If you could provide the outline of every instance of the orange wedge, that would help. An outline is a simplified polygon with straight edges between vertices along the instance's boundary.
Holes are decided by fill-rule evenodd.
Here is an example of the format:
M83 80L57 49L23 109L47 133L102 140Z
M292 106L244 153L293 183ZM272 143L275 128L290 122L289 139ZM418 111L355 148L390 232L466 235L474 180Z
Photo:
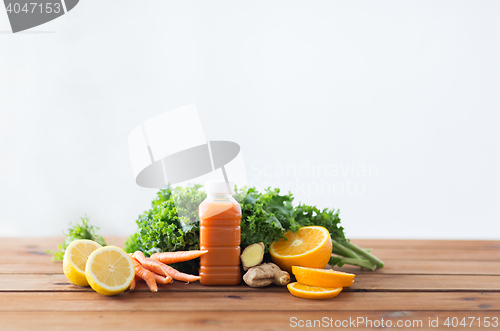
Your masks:
M287 240L281 239L270 244L270 252L273 262L279 266L283 270L292 272L292 266L299 266L317 268L324 268L328 263L332 253L332 244L329 232L326 228L319 226L310 226L300 228L298 232L294 233L289 231L284 234Z
M308 299L327 299L335 297L342 291L343 287L333 288L311 286L303 284L296 282L290 283L286 286L291 294L297 297Z
M351 286L354 282L355 274L346 273L338 271L322 269L312 268L293 266L292 271L295 276L297 281L300 283L313 286L328 287L332 288L343 287L347 287Z

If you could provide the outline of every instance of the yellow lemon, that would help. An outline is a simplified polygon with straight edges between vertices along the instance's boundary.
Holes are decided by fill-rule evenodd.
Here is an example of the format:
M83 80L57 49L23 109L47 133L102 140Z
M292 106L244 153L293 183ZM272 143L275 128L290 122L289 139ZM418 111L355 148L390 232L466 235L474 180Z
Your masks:
M289 231L284 234L287 240L281 239L270 244L270 254L274 263L282 269L292 273L292 266L299 266L317 268L324 268L328 263L332 253L332 244L329 232L326 228L319 226L309 226L300 228L298 232L294 233Z
M89 257L85 268L87 281L95 291L103 295L114 295L125 291L129 286L134 278L135 274L134 265L129 255L121 248L114 246L107 246L95 250Z
M326 299L335 297L342 291L342 287L335 288L331 288L312 286L307 285L296 282L290 283L286 286L291 294L297 297L309 299Z
M65 251L63 262L63 269L64 273L70 282L76 285L81 286L87 286L89 285L86 278L85 271L85 267L89 256L92 252L101 247L99 244L91 240L75 240L69 244Z

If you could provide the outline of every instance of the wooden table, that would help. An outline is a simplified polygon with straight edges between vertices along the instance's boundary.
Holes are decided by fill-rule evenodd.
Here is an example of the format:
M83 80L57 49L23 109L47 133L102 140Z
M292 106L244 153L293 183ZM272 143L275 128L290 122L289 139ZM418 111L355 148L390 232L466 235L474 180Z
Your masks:
M340 270L356 273L355 284L331 300L307 300L294 297L283 287L274 286L261 289L250 288L245 285L225 287L206 287L197 283L187 284L179 282L161 286L158 293L150 293L144 283L140 284L134 292L121 294L114 297L101 296L90 289L71 285L62 272L62 264L51 260L45 251L56 247L61 238L1 238L0 275L0 330L70 330L88 330L92 328L112 330L192 329L229 330L255 330L298 329L301 324L318 320L331 326L361 321L357 328L373 325L391 323L394 328L398 322L421 329L429 329L429 321L438 321L440 328L453 329L452 325L465 319L467 327L458 327L472 330L483 329L500 329L492 327L500 316L500 241L440 241L418 240L352 240L363 248L373 248L373 253L386 262L386 267L374 272L361 270L355 267L344 267ZM124 238L116 238L113 244L123 246ZM486 319L491 323L489 328L484 328ZM448 318L450 328L443 325Z

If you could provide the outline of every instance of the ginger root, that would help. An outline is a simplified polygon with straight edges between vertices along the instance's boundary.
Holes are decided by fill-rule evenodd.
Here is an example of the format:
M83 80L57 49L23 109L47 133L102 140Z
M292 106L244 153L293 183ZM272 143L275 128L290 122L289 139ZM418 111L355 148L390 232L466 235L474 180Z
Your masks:
M261 242L259 243L251 244L244 249L240 257L242 262L243 270L246 271L250 268L260 265L263 260L265 248L265 245Z
M287 285L290 281L290 277L289 273L280 269L276 264L272 263L265 263L260 265L252 267L247 271L243 277L244 282L251 287L264 287L269 285L272 283L279 285Z
M279 285L287 285L290 281L290 275L287 271L282 271L275 263L267 263L261 264L264 258L265 246L262 242L247 246L243 251L240 257L244 271L247 271L243 277L244 282L251 287L264 287L273 283Z

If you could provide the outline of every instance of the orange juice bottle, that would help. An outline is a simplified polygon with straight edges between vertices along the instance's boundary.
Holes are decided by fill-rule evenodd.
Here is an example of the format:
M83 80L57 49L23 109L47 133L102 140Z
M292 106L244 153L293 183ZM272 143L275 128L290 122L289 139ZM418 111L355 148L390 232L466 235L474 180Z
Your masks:
M234 184L223 182L207 182L206 187L207 198L199 205L200 229L200 249L209 251L201 256L199 274L201 278L200 283L204 285L235 285L239 284L241 280L240 261L240 234L241 208L237 201L231 196L234 194Z

